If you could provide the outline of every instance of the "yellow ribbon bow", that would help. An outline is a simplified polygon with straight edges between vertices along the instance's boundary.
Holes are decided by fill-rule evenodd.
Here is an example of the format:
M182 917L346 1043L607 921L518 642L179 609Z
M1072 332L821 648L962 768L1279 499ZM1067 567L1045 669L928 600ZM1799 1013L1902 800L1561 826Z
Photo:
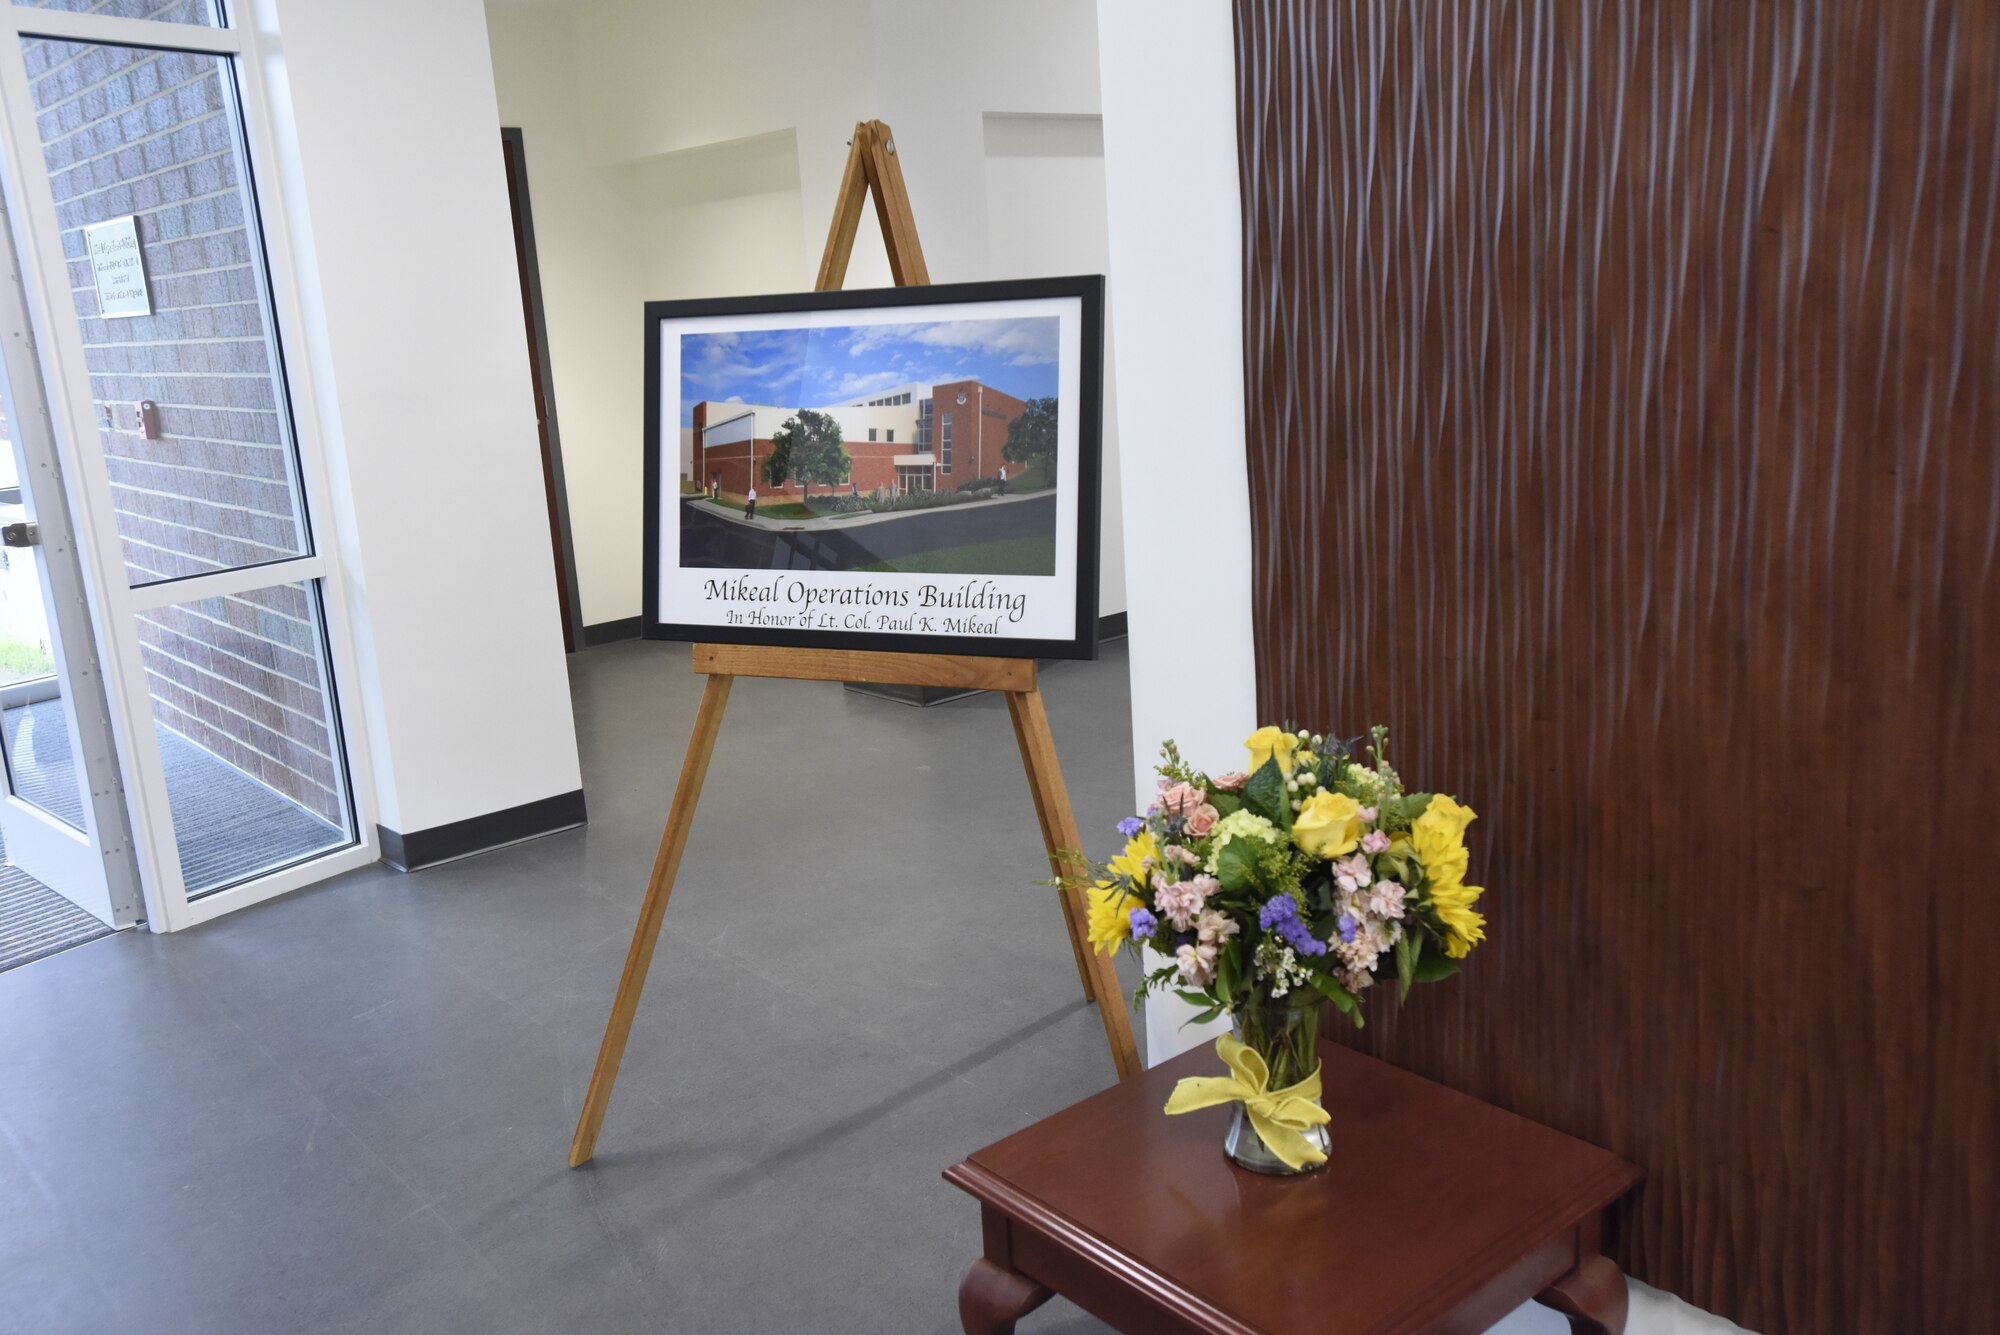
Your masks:
M1179 1080L1164 1109L1171 1116L1225 1103L1242 1101L1254 1130L1274 1153L1292 1169L1325 1163L1328 1155L1302 1133L1310 1127L1327 1125L1332 1118L1317 1102L1321 1092L1320 1069L1316 1066L1308 1076L1283 1090L1269 1090L1269 1065L1259 1053L1227 1034L1217 1037L1216 1051L1233 1074L1226 1077L1192 1077Z

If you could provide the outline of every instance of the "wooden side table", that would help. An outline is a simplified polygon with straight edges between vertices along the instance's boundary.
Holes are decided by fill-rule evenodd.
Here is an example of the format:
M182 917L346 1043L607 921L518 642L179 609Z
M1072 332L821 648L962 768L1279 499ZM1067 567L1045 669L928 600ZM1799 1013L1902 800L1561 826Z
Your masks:
M959 1287L960 1316L967 1335L1005 1335L1019 1318L1058 1292L1121 1331L1288 1335L1292 1332L1475 1332L1532 1298L1567 1314L1573 1332L1616 1335L1624 1329L1628 1295L1623 1274L1600 1250L1604 1212L1642 1179L1638 1169L1612 1154L1339 1045L1322 1042L1323 1077L1335 1151L1327 1169L1299 1178L1261 1177L1232 1166L1220 1149L1231 1107L1168 1118L1161 1109L1178 1078L1222 1071L1209 1045L1174 1059L973 1154L943 1176L981 1202L984 1250Z

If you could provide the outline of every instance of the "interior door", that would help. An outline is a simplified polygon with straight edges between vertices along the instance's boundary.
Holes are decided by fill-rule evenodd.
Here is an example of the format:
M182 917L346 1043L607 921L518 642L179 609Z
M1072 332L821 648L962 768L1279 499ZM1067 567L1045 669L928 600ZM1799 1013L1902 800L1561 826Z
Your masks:
M45 394L29 323L10 226L0 226L0 391L0 578L0 778L0 835L6 861L111 926L125 926L138 920L142 901L83 588L82 574L66 511Z

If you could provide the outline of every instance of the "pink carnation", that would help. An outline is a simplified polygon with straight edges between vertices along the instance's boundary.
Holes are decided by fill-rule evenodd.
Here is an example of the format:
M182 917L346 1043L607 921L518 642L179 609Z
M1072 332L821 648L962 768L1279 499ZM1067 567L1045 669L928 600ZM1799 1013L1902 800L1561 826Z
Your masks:
M1204 908L1207 895L1219 888L1219 882L1212 876L1202 875L1187 881L1156 887L1154 910L1168 919L1177 931L1187 931Z
M1239 926L1233 919L1214 909L1205 908L1197 917L1195 925L1200 943L1219 945L1239 934Z
M1363 853L1372 855L1384 852L1390 847L1391 841L1389 836L1385 832L1377 830L1368 832L1362 836L1360 847Z
M1179 974L1183 982L1196 987L1204 987L1214 981L1216 946L1210 944L1190 945L1183 944L1176 949L1176 961Z
M1218 791L1235 792L1241 790L1247 782L1249 776L1242 772L1233 771L1217 776L1211 776L1210 781Z

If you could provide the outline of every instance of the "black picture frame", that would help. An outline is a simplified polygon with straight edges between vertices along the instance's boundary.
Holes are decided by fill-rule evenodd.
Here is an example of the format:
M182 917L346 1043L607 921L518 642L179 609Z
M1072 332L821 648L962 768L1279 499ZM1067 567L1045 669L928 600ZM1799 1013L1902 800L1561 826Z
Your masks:
M644 560L641 638L666 641L1013 658L1089 660L1098 657L1098 590L1101 542L1104 278L1100 274L1018 280L659 301L645 303L644 470ZM665 421L660 366L662 321L671 319L972 304L1042 298L1076 298L1080 306L1075 598L1073 635L1065 640L726 626L665 621L659 616Z

